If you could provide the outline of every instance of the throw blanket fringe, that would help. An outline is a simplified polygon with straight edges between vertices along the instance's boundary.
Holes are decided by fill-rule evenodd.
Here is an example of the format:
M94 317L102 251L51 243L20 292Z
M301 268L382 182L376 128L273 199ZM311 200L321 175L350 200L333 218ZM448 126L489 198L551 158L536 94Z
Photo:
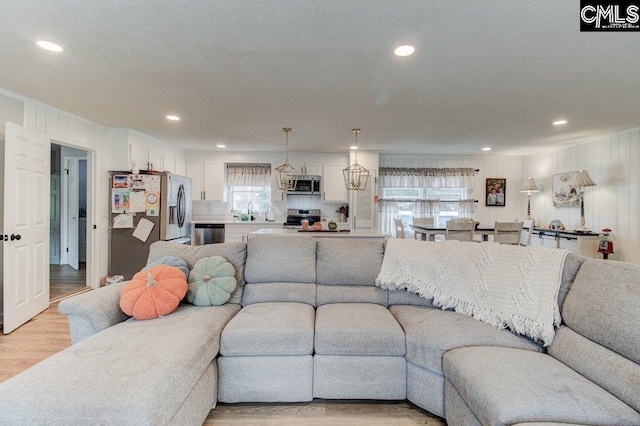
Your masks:
M389 239L387 243L381 271L376 281L377 286L390 290L406 290L417 294L426 299L431 299L434 306L453 310L500 328L508 328L518 334L529 336L535 340L541 340L546 347L551 343L555 334L555 326L559 326L561 321L557 298L561 282L563 265L568 251L534 247L507 246L495 243L468 243L453 241L437 243L398 239Z

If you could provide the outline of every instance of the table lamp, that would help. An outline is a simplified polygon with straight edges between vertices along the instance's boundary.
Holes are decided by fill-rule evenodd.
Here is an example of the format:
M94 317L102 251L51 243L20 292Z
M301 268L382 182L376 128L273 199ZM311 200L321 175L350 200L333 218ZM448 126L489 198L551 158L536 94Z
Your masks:
M528 177L525 181L522 187L519 192L527 192L527 215L526 219L531 219L530 208L530 200L532 192L539 192L539 189L535 181L532 177Z
M586 233L590 231L585 225L584 202L584 197L585 187L596 186L596 184L590 177L586 170L579 170L576 178L573 183L574 187L578 188L580 199L580 225L574 230L577 232Z

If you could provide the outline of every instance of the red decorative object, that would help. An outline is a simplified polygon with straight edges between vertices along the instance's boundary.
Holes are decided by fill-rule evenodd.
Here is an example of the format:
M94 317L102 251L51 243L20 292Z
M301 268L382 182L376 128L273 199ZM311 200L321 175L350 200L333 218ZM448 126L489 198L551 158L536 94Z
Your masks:
M603 259L608 259L608 254L614 254L613 243L610 238L611 229L607 228L603 228L601 232L600 237L599 247L597 251L603 255Z

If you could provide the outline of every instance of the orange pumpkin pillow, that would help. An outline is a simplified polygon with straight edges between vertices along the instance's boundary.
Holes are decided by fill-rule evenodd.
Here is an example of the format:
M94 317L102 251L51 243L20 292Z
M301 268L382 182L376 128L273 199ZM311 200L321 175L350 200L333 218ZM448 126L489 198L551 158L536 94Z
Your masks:
M124 313L138 320L152 319L169 314L175 310L187 292L188 286L183 272L176 267L165 265L158 265L139 272L125 285L121 293L120 306Z

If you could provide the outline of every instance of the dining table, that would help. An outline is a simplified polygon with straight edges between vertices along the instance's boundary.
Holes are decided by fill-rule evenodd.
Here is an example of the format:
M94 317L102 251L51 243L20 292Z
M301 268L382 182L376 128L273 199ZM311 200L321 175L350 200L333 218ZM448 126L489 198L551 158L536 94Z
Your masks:
M446 235L446 228L440 227L428 227L416 225L410 225L410 227L414 232L415 234L420 236L420 240L427 241L435 241L436 235ZM482 237L482 241L489 241L489 236L494 234L494 226L488 226L480 225L475 228L474 235L479 235Z

